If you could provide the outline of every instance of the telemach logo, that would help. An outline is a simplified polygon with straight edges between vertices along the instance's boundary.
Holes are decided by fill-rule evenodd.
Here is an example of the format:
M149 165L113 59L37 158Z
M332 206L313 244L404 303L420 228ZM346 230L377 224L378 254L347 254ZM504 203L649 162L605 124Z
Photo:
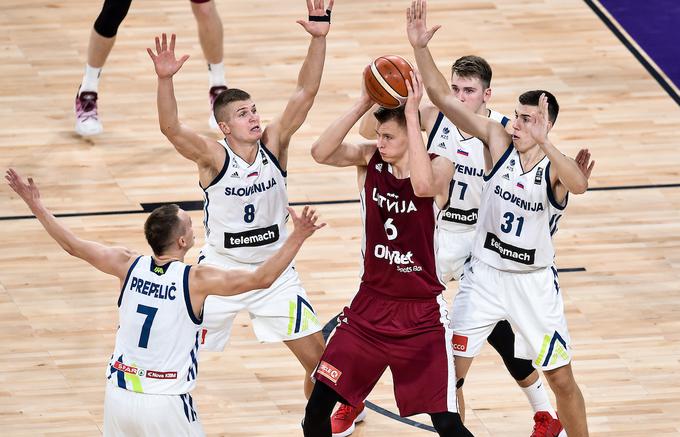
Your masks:
M487 232L484 248L492 251L498 254L501 258L510 260L527 265L533 265L535 260L535 249L524 249L502 242L495 234Z

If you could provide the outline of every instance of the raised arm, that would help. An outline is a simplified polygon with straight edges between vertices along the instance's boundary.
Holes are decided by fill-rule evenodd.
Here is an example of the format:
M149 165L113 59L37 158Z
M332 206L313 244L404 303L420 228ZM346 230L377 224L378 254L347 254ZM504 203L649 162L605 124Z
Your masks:
M332 123L321 135L313 145L311 150L312 156L316 162L336 167L359 166L366 166L376 149L375 143L373 142L360 145L343 141L350 130L359 120L371 108L373 104L364 91L362 93L360 99L344 114Z
M407 126L409 162L410 170L410 180L415 194L420 197L435 197L438 205L442 208L448 199L448 187L453 175L453 163L446 158L440 157L431 160L428 154L422 137L418 110L423 93L423 87L421 78L418 72L411 72L411 81L406 81L408 93L408 98L404 108ZM438 169L432 168L435 160L437 163Z
M236 269L226 270L214 267L201 265L193 267L190 274L192 297L192 304L196 303L195 308L201 308L204 297L211 294L227 296L241 293L257 289L269 288L273 283L285 270L291 263L306 239L319 229L325 226L325 223L317 224L318 217L313 209L306 205L299 217L292 208L288 209L295 228L280 249L254 271L248 271ZM198 299L194 303L194 294Z
M270 151L276 156L283 168L286 168L287 160L287 150L292 136L300 127L305 120L312 106L319 89L325 61L326 47L326 36L330 29L331 12L335 0L330 0L328 7L324 9L324 0L307 0L309 20L296 20L311 36L311 39L307 54L298 76L296 89L287 104L282 114L278 117L268 126L265 140Z
M78 237L68 228L56 220L53 214L43 205L38 188L30 177L27 183L14 169L8 169L5 176L8 184L24 201L51 237L69 254L84 260L102 272L113 275L124 281L128 270L136 255L127 249L119 247L111 247L95 242L82 239Z
M374 112L379 109L380 105L374 104L361 118L359 126L359 134L363 137L369 140L377 140L377 131L378 124L377 120L374 115ZM370 69L370 66L366 67Z
M155 37L156 54L151 48L146 49L152 59L158 79L157 98L157 104L160 130L168 139L182 156L194 162L201 168L214 168L219 172L224 161L224 153L226 153L221 146L213 140L202 137L179 120L177 104L174 92L173 77L180 69L189 56L185 55L178 60L174 54L176 37L173 33L168 46L167 36L164 32L161 38Z
M534 140L550 160L550 183L557 202L562 204L566 197L567 193L580 194L584 193L588 187L588 180L592 167L583 171L582 166L573 159L566 156L552 144L548 137L548 133L551 127L548 112L548 100L544 93L539 97L539 103L536 112L531 115L531 124L530 133ZM590 156L588 152L588 160Z
M434 34L441 26L437 25L428 30L426 26L426 19L427 5L425 0L413 1L406 13L407 21L407 34L414 51L416 62L424 83L425 89L432 103L438 108L460 129L480 139L489 149L494 163L502 156L511 141L511 137L505 130L501 124L489 118L474 113L464 106L450 91L448 82L438 69L427 46Z

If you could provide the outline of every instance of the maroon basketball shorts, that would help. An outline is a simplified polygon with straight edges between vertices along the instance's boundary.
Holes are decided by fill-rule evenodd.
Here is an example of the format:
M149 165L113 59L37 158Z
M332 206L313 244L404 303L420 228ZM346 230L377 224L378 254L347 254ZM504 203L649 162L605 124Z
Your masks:
M339 324L326 349L315 372L315 379L330 387L351 404L355 406L364 401L386 369L390 368L393 377L395 398L401 415L406 416L423 413L457 412L454 363L446 300L441 296L425 301L397 300L361 290L339 317Z

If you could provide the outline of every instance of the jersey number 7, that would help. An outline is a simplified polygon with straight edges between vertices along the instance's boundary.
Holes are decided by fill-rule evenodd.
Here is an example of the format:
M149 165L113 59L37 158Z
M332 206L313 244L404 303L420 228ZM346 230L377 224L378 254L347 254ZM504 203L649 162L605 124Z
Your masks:
M153 307L146 306L139 303L136 313L147 315L142 327L138 344L138 347L147 348L149 339L150 331L152 324L158 309Z

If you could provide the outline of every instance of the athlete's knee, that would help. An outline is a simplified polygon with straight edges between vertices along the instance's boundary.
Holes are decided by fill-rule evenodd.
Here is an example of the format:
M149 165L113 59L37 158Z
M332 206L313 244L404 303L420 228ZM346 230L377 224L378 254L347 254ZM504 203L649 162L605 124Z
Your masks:
M579 392L579 389L572 372L570 363L559 368L543 372L556 396L569 396Z
M127 14L132 0L105 0L101 11L94 24L94 28L97 33L102 36L108 38L116 36L118 28Z
M472 436L469 430L465 427L459 414L450 412L445 412L439 413L430 414L433 425L438 434L442 437L463 437Z
M503 358L504 363L508 371L511 375L516 381L521 382L529 378L535 371L531 361L529 360L521 359L513 357L509 359Z

